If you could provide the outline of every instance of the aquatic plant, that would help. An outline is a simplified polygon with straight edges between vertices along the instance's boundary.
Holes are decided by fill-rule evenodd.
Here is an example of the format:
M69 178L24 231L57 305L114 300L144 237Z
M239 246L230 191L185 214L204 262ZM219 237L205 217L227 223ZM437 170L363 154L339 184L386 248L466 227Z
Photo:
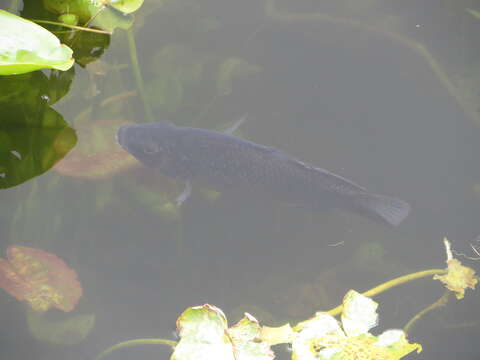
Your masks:
M61 44L58 38L47 30L37 24L0 9L0 75L21 74L45 68L49 68L66 71L72 67L74 62L72 55L72 51L68 46Z
M35 248L20 246L10 246L7 250L7 259L0 258L0 287L19 300L27 303L35 311L43 312L52 307L59 309L65 312L69 312L74 309L82 295L82 288L78 280L75 271L68 267L63 260L51 253Z
M393 31L376 19L371 19L368 21L363 21L359 20L355 17L344 17L322 12L317 12L299 13L281 9L276 0L265 0L264 7L265 15L273 21L286 24L292 24L322 23L336 25L353 30L381 36L411 51L424 61L449 95L460 108L467 118L478 124L480 123L480 114L476 109L478 100L471 103L467 98L464 93L466 89L463 85L453 81L454 76L445 69L443 65L431 52L425 45L414 38L403 34L397 31ZM467 11L475 17L480 17L480 13L474 10L468 9Z
M317 312L313 317L294 326L288 324L278 327L261 326L253 316L247 313L236 325L229 328L225 314L218 308L209 304L187 308L176 321L180 337L178 342L165 339L139 339L126 341L113 346L98 355L96 359L100 360L114 351L127 347L145 344L160 344L170 346L173 350L170 360L196 360L200 359L219 360L267 360L275 358L270 346L284 343L291 344L292 360L398 360L413 352L422 352L422 345L407 341L407 334L415 322L431 311L446 304L447 299L445 295L413 317L403 329L389 329L377 336L369 331L378 325L377 303L369 298L397 286L413 280L432 276L444 283L447 289L447 294L454 293L458 300L462 298L467 288L474 289L478 281L473 269L463 266L458 259L453 258L449 241L445 239L448 269L433 269L412 273L389 281L361 294L354 290L348 291L343 300L342 304L328 311ZM336 320L336 315L341 315L341 320Z
M46 314L33 311L27 311L27 322L30 332L36 339L50 344L65 345L73 345L82 342L88 335L94 327L95 323L95 314L78 314L69 316L60 320L50 320Z
M95 121L88 121L88 112L77 117L76 127L78 139L78 145L71 153L56 164L54 168L58 173L67 176L88 179L102 179L129 168L136 165L135 159L130 155L121 149L115 142L115 132L118 127L130 123L125 120L113 118L102 119ZM61 148L63 142L60 136L54 146Z
M31 95L24 98L25 102L20 106L8 103L2 107L2 113L5 117L0 124L0 189L17 186L49 170L75 146L77 139L74 131L64 120L62 116L46 104L36 107L27 102L40 91L31 89ZM27 74L27 79L33 88L34 84L31 77ZM0 84L7 83L0 80Z
M324 360L336 358L341 359L355 359L356 355L362 353L365 359L399 359L414 351L420 352L423 348L418 344L411 344L407 341L405 331L398 329L385 330L380 336L371 335L370 330L378 325L378 315L376 311L378 304L369 298L351 289L345 296L343 302L343 310L341 316L341 324L330 314L319 312L313 318L302 324L302 328L293 338L292 342L293 360L301 360L320 359Z

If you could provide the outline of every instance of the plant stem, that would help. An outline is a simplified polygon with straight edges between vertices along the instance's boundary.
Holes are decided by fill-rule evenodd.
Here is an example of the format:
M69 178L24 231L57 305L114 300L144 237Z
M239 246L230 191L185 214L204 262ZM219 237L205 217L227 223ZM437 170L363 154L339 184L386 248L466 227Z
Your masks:
M35 19L28 19L31 21L37 23L42 23L47 24L56 25L81 31L85 31L90 32L111 35L111 33L107 31L96 29L86 27L71 25L59 22L43 20Z
M445 269L429 269L431 270L426 270L409 274L393 279L371 289L361 294L368 297L375 296L383 292L399 285L418 279L425 277L436 275L441 275L446 273L448 271ZM341 313L343 309L343 305L340 305L326 312L333 316L337 315Z
M394 41L410 49L422 58L427 64L445 89L466 116L476 124L480 124L480 116L464 99L460 91L451 81L447 73L431 53L420 43L413 39L406 36L348 18L337 17L327 14L318 12L314 13L291 13L279 11L276 7L275 0L265 0L265 13L267 17L274 21L289 24L316 22L322 22L335 24L365 31L376 34Z
M147 338L137 339L121 342L105 350L99 354L96 358L96 360L100 360L111 353L117 350L129 347L140 345L144 345L153 344L157 345L160 344L169 346L172 348L176 347L177 342L172 340L163 339Z
M405 283L411 281L425 277L436 275L441 275L446 273L448 271L445 269L429 269L431 270L426 270L409 274L393 279L375 287L361 294L365 296L372 297L392 288ZM324 312L332 316L339 315L343 310L343 304ZM293 329L297 331L301 330L311 319L300 322Z
M403 329L407 336L411 329L417 321L430 312L438 308L446 305L449 299L451 292L450 290L446 290L440 298L436 301L419 312L407 323Z
M136 44L133 29L129 28L127 31L127 36L132 67L134 76L136 83L137 88L143 103L144 111L148 122L154 122L154 118L151 109L147 100L145 91L144 84L139 65L138 61Z

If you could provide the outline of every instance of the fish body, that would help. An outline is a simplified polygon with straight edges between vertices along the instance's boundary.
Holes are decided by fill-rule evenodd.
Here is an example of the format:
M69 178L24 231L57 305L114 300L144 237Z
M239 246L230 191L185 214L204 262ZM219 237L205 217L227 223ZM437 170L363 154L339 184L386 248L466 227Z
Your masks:
M250 141L211 130L178 126L165 122L158 122L123 126L118 130L117 139L122 147L147 166L160 169L161 173L167 176L207 186L219 191L233 190L272 197L277 200L317 210L333 207L348 209L391 225L398 225L408 214L410 207L406 202L398 199L370 193L364 188L347 179L321 168L310 165L276 148L260 145Z

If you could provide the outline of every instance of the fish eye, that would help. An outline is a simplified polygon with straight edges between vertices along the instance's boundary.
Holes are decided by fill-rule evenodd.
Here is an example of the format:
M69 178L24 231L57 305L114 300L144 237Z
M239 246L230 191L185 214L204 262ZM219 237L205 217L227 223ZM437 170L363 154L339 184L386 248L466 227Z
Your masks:
M156 143L152 142L148 142L143 145L143 149L144 153L149 155L158 153L160 149L158 145Z

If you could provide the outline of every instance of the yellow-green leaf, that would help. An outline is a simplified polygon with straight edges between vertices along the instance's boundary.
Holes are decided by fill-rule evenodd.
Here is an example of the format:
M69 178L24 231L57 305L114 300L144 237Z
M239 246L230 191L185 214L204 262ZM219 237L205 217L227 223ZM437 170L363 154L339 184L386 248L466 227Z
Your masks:
M0 10L0 75L4 75L21 74L45 68L51 68L66 71L73 65L72 51L68 46L61 44L57 37L42 27L34 23L3 10Z

